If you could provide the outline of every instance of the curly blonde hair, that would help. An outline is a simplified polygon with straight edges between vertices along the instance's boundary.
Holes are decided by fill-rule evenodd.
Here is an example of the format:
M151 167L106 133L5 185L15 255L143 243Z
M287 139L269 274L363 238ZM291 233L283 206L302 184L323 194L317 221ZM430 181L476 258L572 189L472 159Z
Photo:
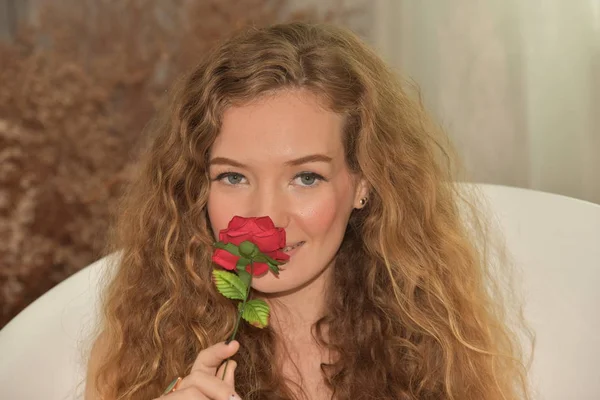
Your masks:
M214 49L194 71L179 83L168 111L154 126L151 145L139 176L126 194L113 242L122 255L105 294L102 334L108 346L94 380L102 399L148 399L159 395L173 377L187 373L200 350L226 339L232 332L237 308L215 291L210 279L213 233L205 210L209 188L207 157L220 128L223 112L228 106L246 104L272 91L299 88L310 90L322 98L331 110L345 116L344 141L348 166L371 185L368 206L352 214L334 266L335 283L327 295L327 313L314 326L313 333L319 343L340 355L333 364L321 364L322 374L335 399L395 399L512 400L528 398L525 368L516 334L509 328L505 305L494 288L483 219L465 219L465 211L478 211L475 205L455 183L456 173L446 138L428 118L421 105L380 58L352 32L336 26L301 23L290 23L243 31ZM244 399L289 399L295 397L275 361L276 333L270 328L260 330L245 324L238 335L242 347L237 355L236 389Z

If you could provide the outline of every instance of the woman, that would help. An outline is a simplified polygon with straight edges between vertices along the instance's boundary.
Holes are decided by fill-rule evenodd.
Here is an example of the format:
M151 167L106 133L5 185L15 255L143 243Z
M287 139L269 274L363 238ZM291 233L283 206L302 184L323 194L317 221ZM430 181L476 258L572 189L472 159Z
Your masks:
M483 242L475 240L473 225L465 223L444 137L429 122L419 103L411 99L386 65L353 34L337 27L296 23L245 31L221 45L181 83L163 124L158 127L142 171L125 200L115 244L123 255L105 297L103 328L92 353L86 391L88 399L149 399L159 397L174 378L182 377L167 399L436 399L485 400L526 398L527 390L517 342L505 324L501 303L490 295ZM214 238L234 216L268 216L288 234L284 250L290 257L278 277L269 272L253 280L254 295L270 303L272 315L270 325L262 330L243 323L236 341L224 343L233 330L238 309L215 290L211 277ZM221 363L233 356L227 372Z

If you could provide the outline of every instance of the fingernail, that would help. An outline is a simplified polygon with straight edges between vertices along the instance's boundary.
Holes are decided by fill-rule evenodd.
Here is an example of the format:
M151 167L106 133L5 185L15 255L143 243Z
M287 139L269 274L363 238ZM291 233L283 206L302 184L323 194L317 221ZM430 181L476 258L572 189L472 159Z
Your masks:
M229 345L232 341L233 340L229 339L225 341L225 345Z

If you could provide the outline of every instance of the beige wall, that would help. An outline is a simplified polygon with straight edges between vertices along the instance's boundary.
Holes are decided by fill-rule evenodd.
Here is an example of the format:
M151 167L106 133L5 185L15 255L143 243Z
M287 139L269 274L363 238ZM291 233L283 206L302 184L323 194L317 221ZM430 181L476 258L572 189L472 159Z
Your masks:
M567 195L600 203L600 120L598 116L600 93L600 3L595 0L490 0L478 2L463 0L418 1L414 0L376 0L373 39L382 53L390 62L419 83L431 109L459 146L475 180L528 187Z

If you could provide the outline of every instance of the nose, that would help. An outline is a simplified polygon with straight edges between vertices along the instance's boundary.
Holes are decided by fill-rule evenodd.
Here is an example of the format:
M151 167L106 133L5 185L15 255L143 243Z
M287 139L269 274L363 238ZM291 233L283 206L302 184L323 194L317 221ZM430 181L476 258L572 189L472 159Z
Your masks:
M252 209L254 216L269 216L277 227L285 228L289 225L290 216L288 208L290 200L286 199L286 195L279 190L271 188L266 188L255 191L252 201Z

